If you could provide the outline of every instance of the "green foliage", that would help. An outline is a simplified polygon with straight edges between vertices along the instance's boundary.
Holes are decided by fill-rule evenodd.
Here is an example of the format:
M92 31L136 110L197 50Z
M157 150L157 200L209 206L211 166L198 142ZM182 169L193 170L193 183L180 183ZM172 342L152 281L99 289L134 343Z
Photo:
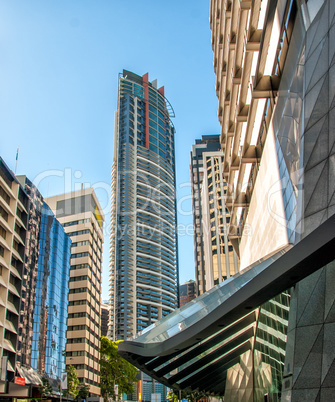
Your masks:
M89 393L90 388L88 384L83 383L78 386L78 391L77 398L79 401L83 399L85 399L86 400L89 396L90 391Z
M74 366L70 365L66 367L67 377L67 390L63 390L63 395L66 396L68 395L75 399L77 397L78 393L78 388L79 380L75 369Z
M168 392L167 395L167 400L171 402L178 402L178 397L176 393L177 392L175 392L172 390Z
M171 390L167 395L167 399L171 402L178 402L179 399L186 399L191 402L195 402L207 397L206 393L195 391L191 392L175 390Z
M41 395L41 398L43 398L53 393L53 389L47 378L42 377L42 384L39 388L39 391Z
M133 393L133 383L138 381L136 380L137 369L119 355L117 351L119 343L123 341L112 341L105 337L101 337L100 358L100 380L101 394L106 402L111 397L114 401L116 397L114 390L114 386L118 383L118 394L129 393Z

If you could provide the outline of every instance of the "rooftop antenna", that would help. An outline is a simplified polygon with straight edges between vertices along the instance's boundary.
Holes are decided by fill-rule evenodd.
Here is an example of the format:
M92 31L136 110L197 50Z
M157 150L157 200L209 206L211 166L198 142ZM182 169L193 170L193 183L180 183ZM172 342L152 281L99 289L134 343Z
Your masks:
M16 159L15 166L15 176L16 174L17 169L18 157L19 151L19 147L17 147Z

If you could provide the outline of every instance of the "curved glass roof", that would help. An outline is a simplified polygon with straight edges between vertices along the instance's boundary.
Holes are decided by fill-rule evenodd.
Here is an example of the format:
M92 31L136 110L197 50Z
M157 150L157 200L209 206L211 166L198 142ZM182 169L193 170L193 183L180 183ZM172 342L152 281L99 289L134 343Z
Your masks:
M163 341L177 334L187 328L195 324L204 317L209 314L249 282L262 272L276 260L281 256L286 253L290 246L289 246L270 256L268 256L256 262L247 268L219 284L207 292L193 300L184 306L176 310L167 316L143 330L137 337L130 339L140 343L154 343Z

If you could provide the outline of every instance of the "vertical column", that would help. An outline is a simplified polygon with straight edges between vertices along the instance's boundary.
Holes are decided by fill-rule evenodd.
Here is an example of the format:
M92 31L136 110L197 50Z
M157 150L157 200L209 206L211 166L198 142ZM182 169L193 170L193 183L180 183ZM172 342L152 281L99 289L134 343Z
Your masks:
M216 167L214 162L214 158L212 155L211 160L212 176L213 188L214 212L215 216L216 238L217 259L218 265L218 281L219 283L223 282L222 277L221 254L220 241L218 216L219 210L217 193L216 184ZM214 280L215 282L215 277Z
M148 73L147 73L142 76L143 82L144 91L145 99L145 132L146 138L145 145L148 150L149 148L149 94L148 83L149 85L148 77Z

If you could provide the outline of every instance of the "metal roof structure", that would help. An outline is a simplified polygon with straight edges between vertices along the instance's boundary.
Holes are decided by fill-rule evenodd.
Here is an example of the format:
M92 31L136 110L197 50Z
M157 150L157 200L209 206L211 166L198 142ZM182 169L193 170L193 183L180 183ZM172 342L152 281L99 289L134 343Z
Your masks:
M127 360L152 377L171 388L193 390L210 393L214 395L224 395L228 370L240 361L241 355L255 346L256 323L260 318L260 306L284 292L298 282L332 261L335 256L335 214L292 248L290 245L261 260L202 295L144 330L138 336L119 345L119 353ZM281 344L279 340L274 347L263 342L263 352L268 358L269 364L280 361L285 355L285 343ZM288 313L285 309L284 303L282 309Z

